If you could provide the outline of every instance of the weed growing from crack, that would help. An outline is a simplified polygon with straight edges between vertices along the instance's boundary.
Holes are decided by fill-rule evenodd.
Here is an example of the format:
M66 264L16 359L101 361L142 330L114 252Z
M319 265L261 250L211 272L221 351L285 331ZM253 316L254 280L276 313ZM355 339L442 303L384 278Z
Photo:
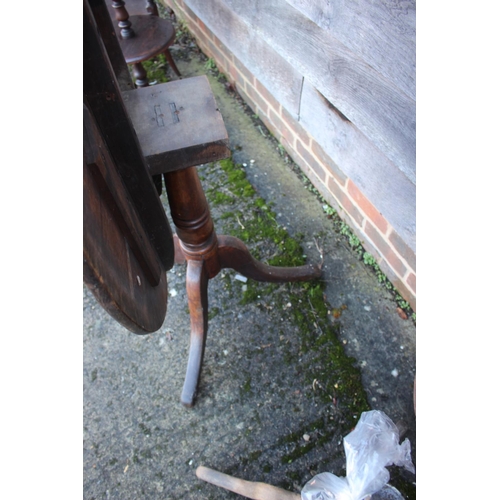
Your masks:
M156 57L147 61L144 61L142 64L147 74L147 77L150 85L152 85L160 83L164 83L169 81L167 74L168 62L167 62L164 54L161 54Z
M205 70L208 71L217 71L217 67L215 62L213 58L209 58L206 62L204 66Z
M381 269L376 260L370 253L366 252L359 238L354 234L349 226L345 222L341 220L336 210L326 203L326 201L319 193L315 193L322 203L323 210L332 221L335 230L346 238L351 249L366 266L369 267L376 276L379 283L383 285L386 289L390 291L397 305L416 323L416 315L407 301L403 299L389 279Z

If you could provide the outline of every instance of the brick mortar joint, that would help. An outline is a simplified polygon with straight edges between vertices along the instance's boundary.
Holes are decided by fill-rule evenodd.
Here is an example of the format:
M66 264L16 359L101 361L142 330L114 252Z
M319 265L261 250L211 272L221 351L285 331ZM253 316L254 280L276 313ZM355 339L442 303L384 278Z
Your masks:
M400 235L384 216L379 212L380 216L385 222L387 226L385 233L382 233L380 229L363 209L349 193L347 189L342 189L342 190L353 204L364 217L363 232L366 235L366 221L370 221L370 222L375 230L381 238L388 246L400 259L404 263L408 269L413 271L416 275L416 272L406 259L389 239L392 233ZM346 183L346 187L349 182L353 184L358 189L355 183L348 177L348 183ZM379 246L373 245L377 248Z
M405 283L410 274L414 274L416 277L416 271L409 265L407 261L394 247L380 232L377 227L373 223L372 226L373 228L381 238L387 245L392 252L396 255L405 267L405 272L402 276L391 264L389 260L384 255L384 253L377 244L368 234L365 229L366 225L366 221L370 220L365 217L362 232L364 236L377 251L379 255L378 255L395 274L399 278Z
M390 270L410 297L416 299L416 293L408 282L408 280L412 275L416 277L416 273L409 265L405 267L404 277L394 268L378 246L368 235L362 227L361 229L350 216L348 211L344 210L345 214L349 219L350 226L356 228L359 232L360 240L366 252L366 243L376 251L377 255L373 256L377 259L378 264L383 272L387 274L387 271L383 268L385 267ZM395 287L393 279L390 279L391 282ZM405 259L401 259L404 264L406 263ZM402 295L400 290L396 287L399 293Z
M273 111L276 118L279 122L290 134L293 138L294 142L293 149L306 161L300 154L296 149L296 145L297 141L300 141L305 150L309 153L312 154L308 145L304 144L301 138L301 135L292 129L291 129L286 120L283 118L282 113L283 107L281 103L279 103L279 109L274 108L268 100L264 98L268 104L269 109ZM273 122L273 117L270 116L270 112L266 115L270 121ZM285 135L278 128L277 131L282 138ZM307 132L303 129L302 129L307 136L310 143L311 138ZM320 164L322 162L317 162Z
M416 275L416 271L413 267L401 253L397 249L389 239L390 233L388 230L388 236L382 236L383 240L401 261L405 266L407 270L404 277L406 280L406 278L410 272ZM386 221L389 228L393 230L397 234L398 234L390 224ZM381 234L376 226L374 226L378 233ZM412 253L414 251L410 250Z

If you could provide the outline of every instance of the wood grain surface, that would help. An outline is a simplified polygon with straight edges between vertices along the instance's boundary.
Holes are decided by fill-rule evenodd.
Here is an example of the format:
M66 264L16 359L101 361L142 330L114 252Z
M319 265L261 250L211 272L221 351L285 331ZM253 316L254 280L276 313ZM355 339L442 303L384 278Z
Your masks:
M398 0L354 0L350 2L342 0L279 0L247 2L240 0L215 0L209 5L201 0L186 0L186 4L222 42L298 122L356 185L411 248L415 249L416 227L415 203L416 197L416 112L415 89L415 2ZM287 75L288 84L281 76Z
M103 0L84 1L83 31L84 35L83 139L83 247L84 281L107 311L127 328L136 333L146 333L156 331L164 321L167 303L167 288L166 271L172 267L174 255L173 238L167 218L148 170L136 136L122 100L120 90L90 5L102 10Z
M129 201L139 212L142 224L164 267L168 269L173 266L173 247L172 234L167 218L141 151L138 139L129 116L124 105L122 95L108 57L93 17L85 17L83 29L84 52L83 57L83 89L85 104L91 112L108 147L114 164L118 168L117 174L125 186ZM93 0L89 3L91 10L104 5L104 0Z
M371 66L369 62L360 57L327 31L323 29L284 0L246 2L239 0L215 0L210 5L200 0L189 0L189 6L239 58L244 46L248 46L248 38L243 39L228 28L236 23L245 24L264 42L270 46L316 88L388 157L397 166L407 165L414 170L415 162L415 101L404 92L392 81ZM271 78L270 66L264 66L267 70L267 77ZM364 36L353 29L353 36Z
M305 127L316 131L316 139L336 164L342 166L342 170L358 187L369 200L376 200L377 208L406 241L411 248L415 249L416 245L415 235L416 207L416 173L408 169L401 169L391 161L377 148L350 122L345 120L309 82L305 82L303 92L303 104L301 112L301 122Z
M364 60L388 79L415 101L416 95L416 0L380 0L376 1L358 0L341 1L321 0L285 0L291 5L324 30L328 32L357 56Z
M199 76L175 81L123 93L124 101L136 132L143 152L152 175L163 173L218 160L230 156L228 135L206 76Z

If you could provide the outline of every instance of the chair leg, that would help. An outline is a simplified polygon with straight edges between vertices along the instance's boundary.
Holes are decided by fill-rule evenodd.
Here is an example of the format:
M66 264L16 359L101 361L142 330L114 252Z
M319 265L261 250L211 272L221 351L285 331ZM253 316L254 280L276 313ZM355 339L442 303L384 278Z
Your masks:
M149 83L147 77L147 73L142 64L140 63L136 63L132 65L133 67L133 72L136 86L140 88L149 86Z
M164 53L165 56L168 62L178 77L182 78L182 76L175 63L169 50L167 49Z
M188 260L186 276L186 283L188 300L191 322L191 328L189 354L185 380L181 396L181 401L184 406L189 407L193 407L195 398L203 360L206 339L208 327L208 277L202 260Z
M146 0L146 9L149 15L153 15L159 17L159 13L158 8L156 4L153 0Z

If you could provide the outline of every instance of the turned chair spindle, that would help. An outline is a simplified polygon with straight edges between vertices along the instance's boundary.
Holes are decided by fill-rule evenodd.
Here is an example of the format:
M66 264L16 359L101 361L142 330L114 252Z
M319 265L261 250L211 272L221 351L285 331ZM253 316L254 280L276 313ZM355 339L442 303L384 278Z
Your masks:
M163 54L177 76L181 78L181 74L176 65L168 48L175 42L175 30L170 20L160 18L156 4L151 0L130 0L126 2L122 0L105 0L108 10L119 32L119 41L126 63L132 66L136 87L145 87L149 86L147 75L142 63L159 55Z
M122 0L112 0L112 6L115 11L115 17L117 21L120 31L121 36L125 39L132 38L135 34L131 26L132 25L129 19L129 14L125 6L125 2Z

